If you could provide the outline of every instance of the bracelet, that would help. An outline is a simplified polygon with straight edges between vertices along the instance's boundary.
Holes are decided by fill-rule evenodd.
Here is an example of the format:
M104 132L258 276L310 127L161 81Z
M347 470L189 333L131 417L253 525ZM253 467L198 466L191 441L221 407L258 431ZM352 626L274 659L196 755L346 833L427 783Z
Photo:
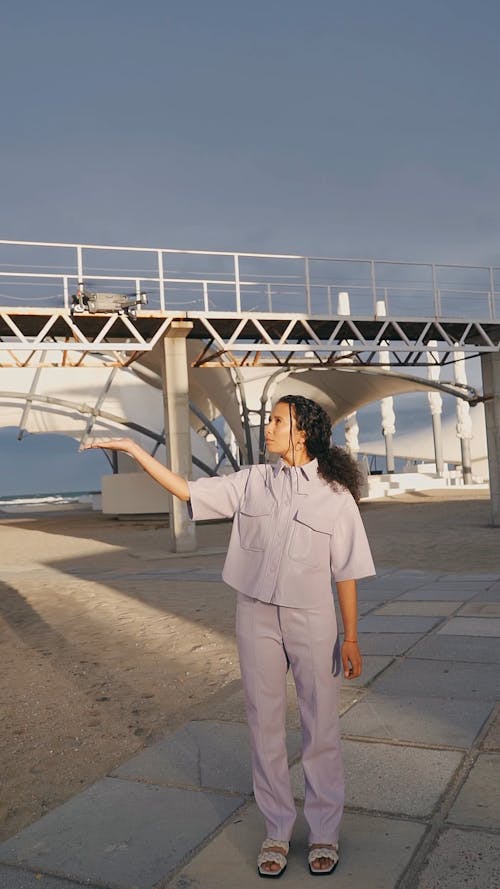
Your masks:
M359 644L358 641L359 640L353 640L345 639L342 641L350 643Z

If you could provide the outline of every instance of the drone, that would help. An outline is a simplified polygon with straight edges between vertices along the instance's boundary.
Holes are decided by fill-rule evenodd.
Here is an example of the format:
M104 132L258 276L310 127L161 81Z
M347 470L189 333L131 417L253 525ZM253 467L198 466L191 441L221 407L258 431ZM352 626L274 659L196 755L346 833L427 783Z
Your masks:
M138 308L147 304L148 300L147 294L143 292L131 294L126 294L107 292L98 292L86 290L83 285L79 285L77 292L72 297L71 315L86 313L94 314L103 313L110 313L125 314L129 317L136 318Z

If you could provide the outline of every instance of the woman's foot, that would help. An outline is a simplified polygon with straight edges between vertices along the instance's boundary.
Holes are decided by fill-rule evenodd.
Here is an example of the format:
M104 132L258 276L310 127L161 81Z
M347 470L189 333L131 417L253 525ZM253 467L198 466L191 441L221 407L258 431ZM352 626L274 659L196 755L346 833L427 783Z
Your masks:
M257 867L259 876L275 878L280 877L285 871L287 864L287 856L289 849L289 843L286 841L278 841L267 837L263 842L257 860Z
M312 875L324 875L331 874L337 865L339 860L338 849L338 844L326 844L316 843L310 845L308 857L309 870Z

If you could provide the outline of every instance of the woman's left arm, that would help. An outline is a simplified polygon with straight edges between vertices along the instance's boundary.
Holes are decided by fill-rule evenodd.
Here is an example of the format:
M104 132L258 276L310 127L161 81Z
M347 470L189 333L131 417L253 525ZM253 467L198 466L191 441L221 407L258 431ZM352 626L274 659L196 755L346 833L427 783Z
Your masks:
M362 669L362 660L358 644L357 627L357 595L356 580L336 580L336 585L344 630L344 641L341 648L341 656L345 677L351 679L360 677Z

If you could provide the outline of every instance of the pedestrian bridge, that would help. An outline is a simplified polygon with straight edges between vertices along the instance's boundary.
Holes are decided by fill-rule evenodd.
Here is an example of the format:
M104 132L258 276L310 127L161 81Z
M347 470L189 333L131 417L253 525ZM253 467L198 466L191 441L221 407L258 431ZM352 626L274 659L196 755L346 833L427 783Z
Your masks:
M458 350L470 355L500 350L500 268L319 257L34 242L0 241L0 363L9 364L9 352L19 349L33 352L28 361L38 363L41 352L58 353L65 344L65 361L84 363L89 352L114 353L115 362L134 361L134 355L151 349L179 323L188 327L187 336L208 345L208 352L201 349L196 363L241 365L313 363L330 365L352 353L360 364L378 363L380 350L389 354L388 362L396 367L428 363L429 342L434 342L434 361L447 364ZM110 311L106 295L121 295L127 303L124 311ZM89 310L89 293L101 298L101 309L95 300Z

